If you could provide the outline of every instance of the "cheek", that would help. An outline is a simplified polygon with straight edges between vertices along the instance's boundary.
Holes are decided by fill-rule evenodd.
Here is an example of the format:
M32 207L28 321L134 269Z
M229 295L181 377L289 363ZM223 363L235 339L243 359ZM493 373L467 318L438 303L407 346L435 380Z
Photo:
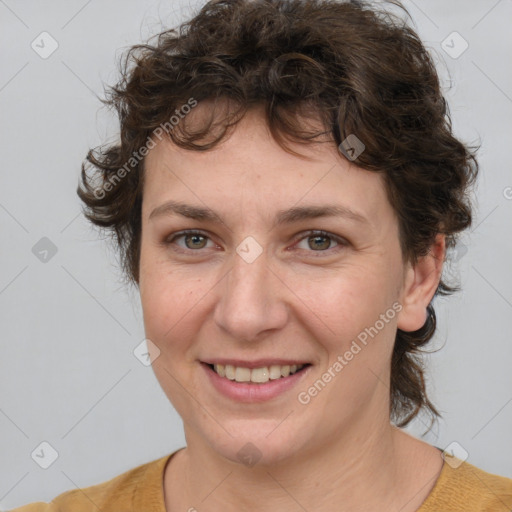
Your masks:
M308 305L315 314L309 313L310 325L319 325L317 329L312 331L313 337L322 348L326 357L322 360L319 372L301 389L303 398L309 398L318 408L331 411L326 421L326 428L335 428L339 421L348 421L363 405L371 402L376 393L382 395L378 402L386 410L388 389L383 383L387 381L396 330L397 305L395 293L396 285L390 274L374 272L368 267L359 270L354 268L335 279L326 280L323 287L317 281L316 286L304 281L303 295L310 297Z
M179 275L167 268L157 256L157 251L143 243L141 250L140 273L140 281L139 286L146 336L161 348L162 341L167 332L172 333L173 324L176 323L175 317L179 315L184 293L179 281Z
M368 266L358 268L354 266L349 269L341 270L326 276L321 280L302 279L299 296L308 298L307 303L311 318L317 317L316 323L324 334L317 338L325 340L334 351L342 349L362 332L376 323L382 315L391 309L390 317L395 315L392 305L396 298L396 285L393 279L392 272L386 273ZM387 318L385 329L378 323L379 330L387 331L392 323L393 318Z
M190 407L189 392L194 395L200 391L195 391L194 371L197 371L197 363L192 354L193 344L202 323L201 299L206 291L201 289L205 281L179 270L170 271L153 264L141 280L141 298L146 338L150 339L158 349L158 357L152 363L153 370L162 388L171 402L181 415L186 416ZM189 393L183 392L185 382Z
M141 250L140 279L139 287L144 320L145 334L161 351L161 356L157 362L169 369L177 370L178 362L193 361L193 357L186 354L204 321L205 309L208 299L208 292L215 289L216 277L215 273L200 265L175 264L171 265L161 249L142 244ZM187 371L185 366L180 371Z
M205 293L203 279L182 274L178 271L163 273L158 271L158 267L154 269L146 275L141 288L141 300L147 337L153 337L156 345L167 345L174 344L178 339L186 339L187 326L191 327L191 322L201 309L201 298Z

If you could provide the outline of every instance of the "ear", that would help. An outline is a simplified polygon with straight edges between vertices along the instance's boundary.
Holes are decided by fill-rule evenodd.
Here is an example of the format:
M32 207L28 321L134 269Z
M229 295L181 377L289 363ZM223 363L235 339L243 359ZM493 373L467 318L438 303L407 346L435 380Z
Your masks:
M410 332L420 329L425 323L427 319L427 307L432 299L438 286L440 280L446 252L445 235L438 234L427 255L420 257L414 266L408 262L405 273L404 284L401 293L401 300L402 310L399 312L397 320L397 327L403 331Z

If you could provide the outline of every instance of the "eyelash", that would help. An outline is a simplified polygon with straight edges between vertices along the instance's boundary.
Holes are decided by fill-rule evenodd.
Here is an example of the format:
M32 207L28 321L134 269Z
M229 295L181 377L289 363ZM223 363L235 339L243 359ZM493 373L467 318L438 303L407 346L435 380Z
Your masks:
M318 253L329 253L333 248L336 252L340 250L344 247L348 246L348 242L342 238L322 230L309 230L294 242L294 244L311 237L324 237L333 240L338 244L336 247L317 251L310 250L305 252ZM188 235L198 235L210 240L212 239L204 232L196 230L184 230L164 240L162 245L167 246L175 244L176 240L184 237ZM188 254L196 252L199 253L205 248L195 250L193 249L187 249L179 248L175 251ZM318 258L322 256L314 256Z

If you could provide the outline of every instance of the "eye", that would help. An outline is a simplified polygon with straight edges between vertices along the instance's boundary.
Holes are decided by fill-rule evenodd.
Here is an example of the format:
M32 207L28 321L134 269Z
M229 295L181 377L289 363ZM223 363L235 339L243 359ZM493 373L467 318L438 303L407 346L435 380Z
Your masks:
M165 240L164 245L171 245L175 244L186 252L187 250L192 251L196 251L205 248L206 244L209 239L207 235L202 232L194 230L187 230L176 234L170 238ZM176 243L178 239L183 239L185 246Z
M294 245L297 246L305 242L308 248L303 247L299 249L309 252L319 252L324 253L331 249L339 250L348 245L348 242L340 237L321 230L311 230L299 238L299 243ZM164 246L174 245L178 248L178 252L198 252L202 249L207 248L207 243L212 240L206 233L195 230L185 230L174 235L164 240ZM184 245L176 243L178 240L183 241ZM331 246L334 241L337 245L333 248Z
M307 233L299 239L299 244L305 242L308 247L304 250L312 249L308 252L328 252L326 251L333 248L331 246L333 241L337 244L333 249L339 250L348 244L345 240L337 236L321 230L312 230Z

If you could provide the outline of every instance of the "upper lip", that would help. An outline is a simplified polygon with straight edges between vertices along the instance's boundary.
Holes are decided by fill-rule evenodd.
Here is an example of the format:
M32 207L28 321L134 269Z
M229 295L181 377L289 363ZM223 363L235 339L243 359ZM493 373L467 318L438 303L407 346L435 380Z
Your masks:
M261 359L249 361L238 359L216 358L206 360L202 360L203 363L221 365L231 365L237 367L245 367L250 369L267 367L275 365L283 366L288 365L290 366L295 365L303 365L310 364L309 362L301 360L273 359Z

